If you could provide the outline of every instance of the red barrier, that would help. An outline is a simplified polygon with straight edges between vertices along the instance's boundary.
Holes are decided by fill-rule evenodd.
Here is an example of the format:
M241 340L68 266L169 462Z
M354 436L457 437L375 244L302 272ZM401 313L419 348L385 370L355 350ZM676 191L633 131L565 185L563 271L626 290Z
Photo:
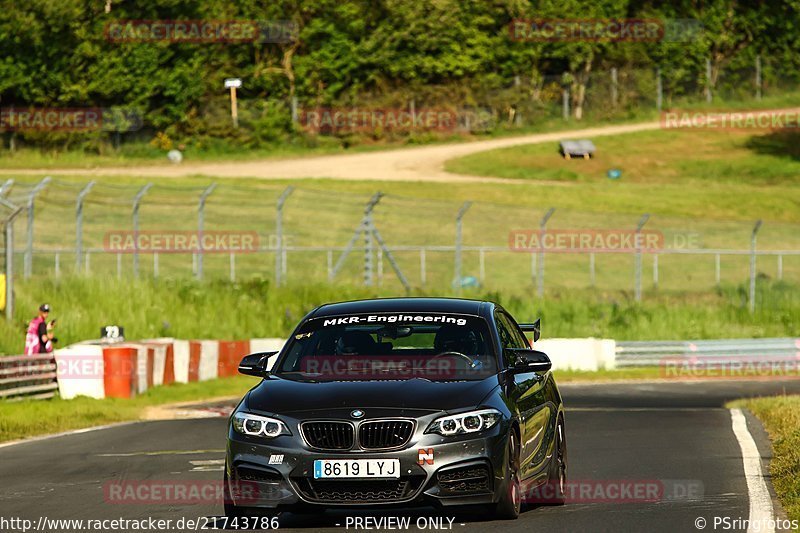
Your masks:
M227 377L236 375L239 363L243 357L249 353L249 341L219 341L218 377Z
M149 389L154 386L154 379L155 357L155 353L152 347L146 348L147 358L147 374L146 372L147 380L147 388Z
M166 345L165 367L164 371L163 384L171 384L175 382L174 354L174 346L171 342Z
M109 347L103 349L104 371L104 381L105 397L122 398L131 398L135 393L134 387L136 383L136 363L137 349L130 347Z
M197 382L199 379L199 372L201 353L202 349L200 341L189 341L190 356L189 359L188 382Z

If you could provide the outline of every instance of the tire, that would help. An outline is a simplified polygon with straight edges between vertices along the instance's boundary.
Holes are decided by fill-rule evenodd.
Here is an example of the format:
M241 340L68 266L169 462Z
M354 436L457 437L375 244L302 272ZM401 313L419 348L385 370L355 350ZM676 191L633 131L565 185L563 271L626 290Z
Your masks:
M559 417L556 429L554 448L554 452L550 464L550 473L548 482L553 488L553 498L548 500L547 504L554 505L563 505L566 501L567 471L567 448L565 430L563 418Z
M509 520L517 519L521 511L521 485L519 477L520 456L520 452L517 435L513 429L509 433L508 439L507 460L505 479L503 485L502 494L499 501L496 505L493 513L495 518Z

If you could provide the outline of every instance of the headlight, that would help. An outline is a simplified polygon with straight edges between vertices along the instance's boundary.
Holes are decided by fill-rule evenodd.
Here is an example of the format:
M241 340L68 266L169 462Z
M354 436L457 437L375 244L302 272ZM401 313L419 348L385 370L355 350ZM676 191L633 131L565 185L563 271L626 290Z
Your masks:
M492 427L501 419L502 415L500 412L494 409L486 409L442 417L433 421L426 431L426 433L435 433L445 436L476 433L486 430Z
M290 435L291 433L283 422L277 419L244 412L238 412L233 415L232 424L234 429L238 432L245 435L272 438L282 435Z

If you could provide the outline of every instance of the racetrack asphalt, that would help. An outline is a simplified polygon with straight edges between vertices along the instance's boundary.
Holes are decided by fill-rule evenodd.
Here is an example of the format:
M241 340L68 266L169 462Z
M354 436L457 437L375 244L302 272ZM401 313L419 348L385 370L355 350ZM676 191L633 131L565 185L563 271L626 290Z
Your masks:
M427 509L375 511L329 511L319 515L281 514L279 528L307 531L355 531L354 518L408 517L415 531L418 519L438 518L443 529L479 531L698 531L694 522L701 516L711 531L714 517L747 520L749 511L748 491L742 463L742 453L732 429L730 412L722 406L729 400L744 397L800 392L800 380L777 381L733 381L564 384L560 387L565 400L570 479L576 496L563 507L528 507L517 521L492 521L482 513ZM208 417L195 419L150 421L22 443L0 448L0 518L47 519L102 519L125 518L198 519L209 527L222 527L213 517L223 514L221 503L113 502L111 483L198 483L221 481L226 431L226 417ZM617 497L615 486L646 487L655 482L660 488L656 501L642 501L631 493ZM766 473L770 445L757 421L748 416L748 425L761 453ZM586 486L591 493L579 493Z

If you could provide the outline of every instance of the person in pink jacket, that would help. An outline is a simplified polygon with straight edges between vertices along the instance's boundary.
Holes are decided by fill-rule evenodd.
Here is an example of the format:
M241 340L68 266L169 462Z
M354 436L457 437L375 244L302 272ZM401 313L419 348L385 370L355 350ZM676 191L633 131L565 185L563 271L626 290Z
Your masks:
M25 346L25 355L33 355L52 352L54 339L54 330L55 320L47 321L51 307L47 304L42 304L39 308L39 314L29 323L26 335Z

